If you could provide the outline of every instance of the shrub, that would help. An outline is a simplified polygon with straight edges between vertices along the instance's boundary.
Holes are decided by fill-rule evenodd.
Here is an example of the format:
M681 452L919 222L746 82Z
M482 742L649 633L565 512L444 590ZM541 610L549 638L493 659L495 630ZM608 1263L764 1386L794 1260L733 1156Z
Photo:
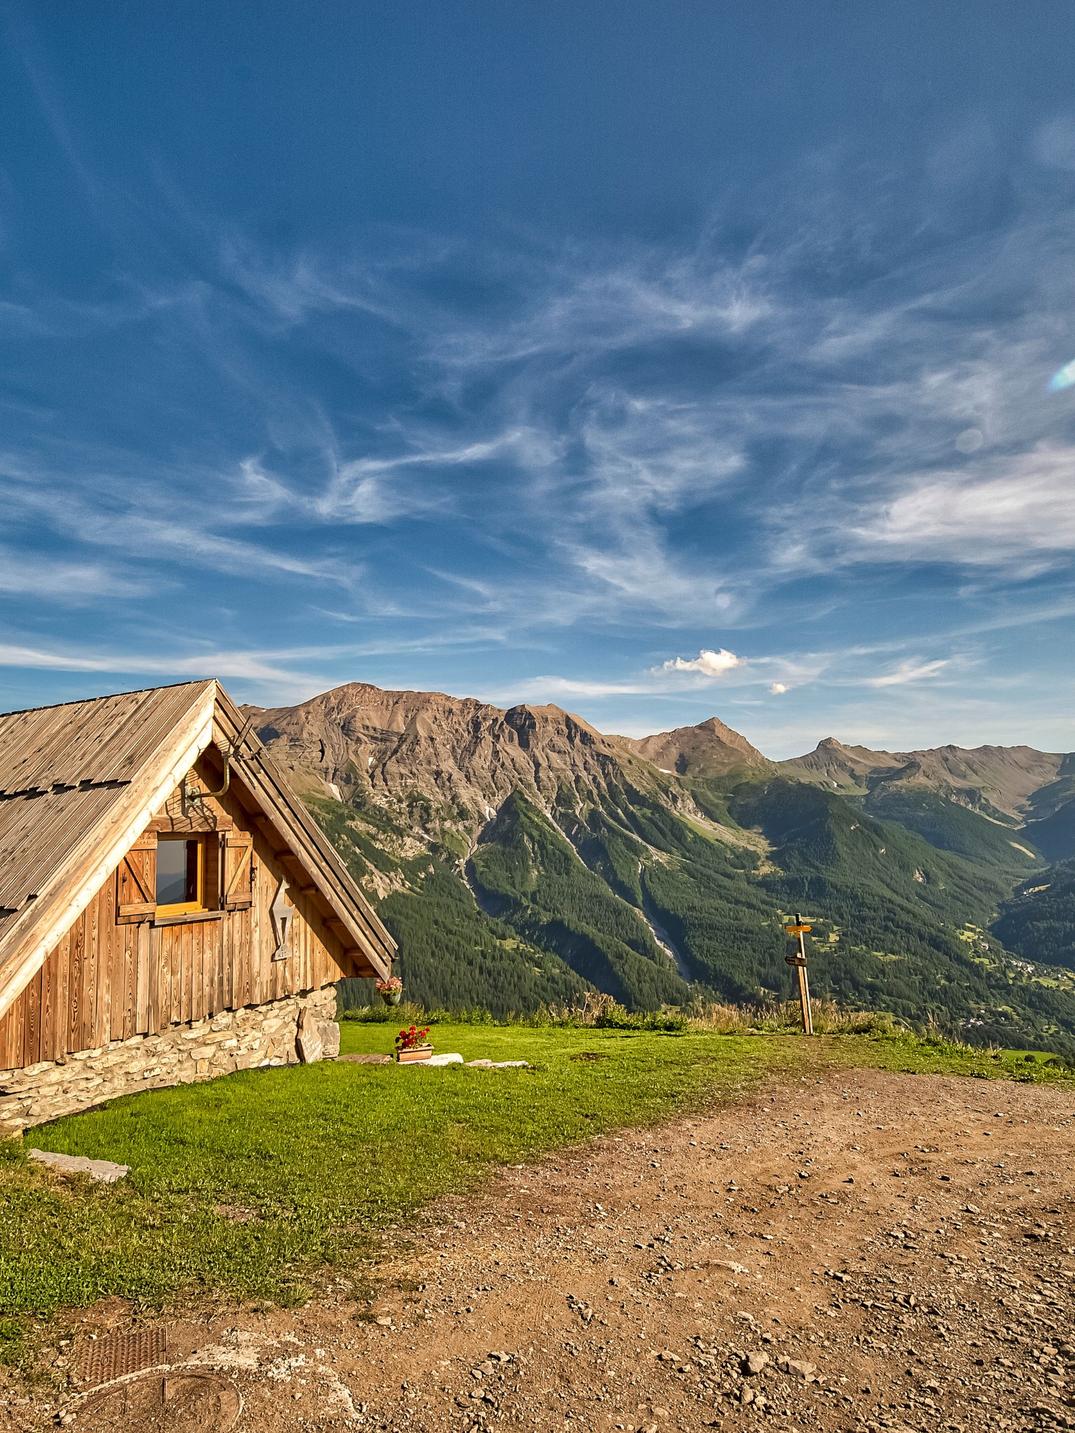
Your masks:
M387 1006L380 1002L375 1005L342 1010L340 1020L364 1023L398 1025L401 1020L415 1023L425 1019L425 1013L421 1007L412 1002L403 1002L395 1006Z
M341 1020L358 1023L395 1024L402 1020L415 1023L452 1023L470 1025L491 1025L515 1023L533 1024L533 1021L521 1016L497 1021L488 1009L481 1007L448 1010L441 1008L427 1009L413 1001L405 1001L395 1006L386 1006L381 1003L344 1009L339 1016Z
M689 1021L686 1013L678 1009L665 1007L657 1011L630 1011L611 996L597 991L586 991L581 1001L565 1006L544 1006L535 1023L561 1027L630 1029L663 1032L683 1031L688 1028Z

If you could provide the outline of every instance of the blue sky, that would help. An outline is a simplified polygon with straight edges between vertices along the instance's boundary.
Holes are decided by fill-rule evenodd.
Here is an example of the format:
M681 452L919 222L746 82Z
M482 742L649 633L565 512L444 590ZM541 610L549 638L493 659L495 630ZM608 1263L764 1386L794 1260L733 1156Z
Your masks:
M774 756L799 752L826 735L892 747L990 741L1075 749L1075 388L1049 388L1075 348L1075 11L1058 3L804 3L790 6L572 1L213 4L81 0L80 5L1 5L0 98L0 708L212 673L242 700L289 702L347 680L569 706L605 729L638 734L719 715Z

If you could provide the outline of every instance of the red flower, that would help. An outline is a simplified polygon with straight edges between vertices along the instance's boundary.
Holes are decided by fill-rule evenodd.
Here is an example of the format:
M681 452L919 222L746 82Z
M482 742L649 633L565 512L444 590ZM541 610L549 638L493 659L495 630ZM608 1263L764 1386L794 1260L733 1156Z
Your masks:
M395 1038L394 1044L401 1051L415 1048L425 1043L430 1027L419 1028L414 1024L409 1029L401 1029Z

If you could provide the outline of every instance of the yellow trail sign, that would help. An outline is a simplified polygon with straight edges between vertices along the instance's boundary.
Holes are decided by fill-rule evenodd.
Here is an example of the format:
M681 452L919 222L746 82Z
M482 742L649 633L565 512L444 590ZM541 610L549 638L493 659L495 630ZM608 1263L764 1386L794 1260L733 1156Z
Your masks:
M793 935L808 933L812 931L812 925L806 924L793 924L785 926L786 934Z

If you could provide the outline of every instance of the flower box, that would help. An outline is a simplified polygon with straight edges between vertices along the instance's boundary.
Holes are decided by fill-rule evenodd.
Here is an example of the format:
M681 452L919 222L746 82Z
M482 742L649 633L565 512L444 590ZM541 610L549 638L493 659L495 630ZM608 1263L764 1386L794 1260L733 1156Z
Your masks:
M434 1048L428 1041L429 1027L421 1027L413 1024L408 1028L404 1028L399 1031L394 1040L397 1061L407 1063L429 1060Z

